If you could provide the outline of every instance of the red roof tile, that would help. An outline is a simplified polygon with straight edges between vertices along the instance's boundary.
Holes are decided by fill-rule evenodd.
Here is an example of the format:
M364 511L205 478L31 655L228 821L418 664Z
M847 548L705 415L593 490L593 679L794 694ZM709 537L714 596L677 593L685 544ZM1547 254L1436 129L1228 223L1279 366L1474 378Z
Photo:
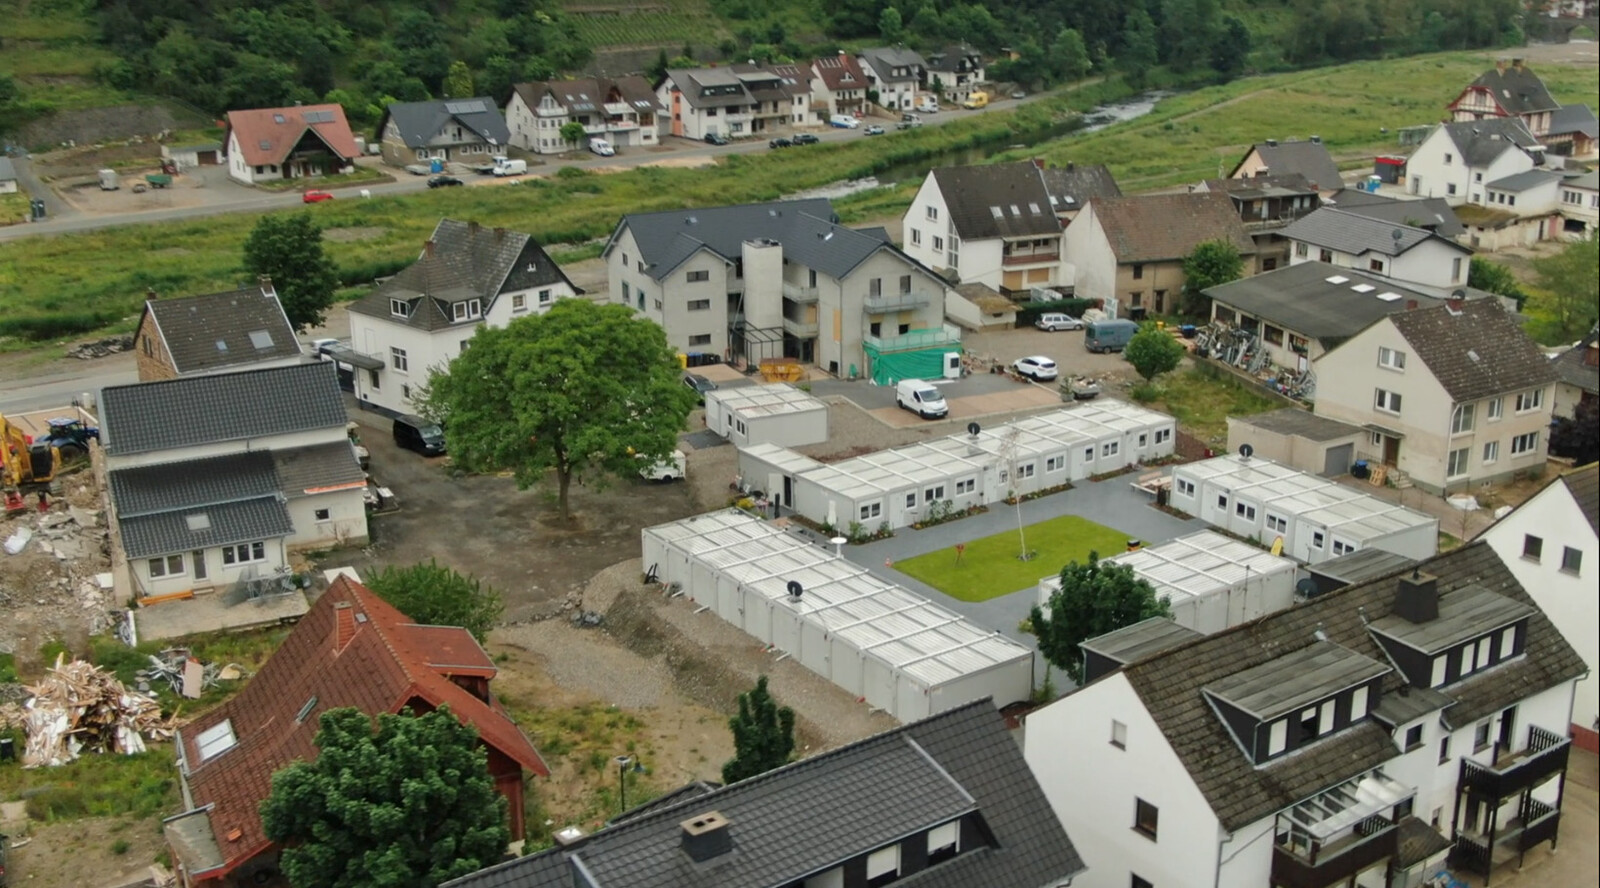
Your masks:
M355 158L359 153L342 107L338 103L231 111L227 115L229 135L236 135L242 156L247 164L252 166L281 164L308 129L314 130L332 152L345 159ZM228 145L230 140L225 136L223 144Z
M864 89L868 88L867 78L854 57L846 53L818 58L812 66L829 91L835 92L843 90Z
M200 875L214 879L269 848L257 807L270 793L271 774L297 760L316 758L314 739L321 713L336 707L355 707L370 714L397 712L409 705L425 711L444 705L478 731L483 742L537 775L548 776L548 770L534 747L493 698L487 704L450 680L441 664L456 662L469 668L455 672L493 677L494 666L467 631L456 627L419 626L362 585L341 576L315 604L271 658L237 696L179 731L182 756L190 764L186 780L196 809L211 805L210 820L225 868ZM202 762L196 742L201 733L230 719L237 745ZM341 611L352 616L353 632L339 633ZM348 643L336 649L339 636L348 634Z

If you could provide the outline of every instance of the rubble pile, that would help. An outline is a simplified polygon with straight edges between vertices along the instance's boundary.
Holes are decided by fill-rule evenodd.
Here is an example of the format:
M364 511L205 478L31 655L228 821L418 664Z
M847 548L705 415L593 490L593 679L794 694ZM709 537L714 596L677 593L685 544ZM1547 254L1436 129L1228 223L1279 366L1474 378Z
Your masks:
M63 480L64 493L52 498L47 512L31 509L14 515L0 515L0 650L7 652L31 650L51 637L68 638L100 633L114 627L113 613L117 610L111 583L108 531L92 476L85 472Z
M60 656L43 681L26 689L32 695L24 704L0 704L0 723L22 728L26 738L22 761L23 768L52 767L71 762L82 752L132 754L146 751L145 739L156 741L172 738L176 720L162 717L160 705L152 695L128 690L113 674L81 660L66 662Z
M116 337L110 337L76 344L67 350L67 355L76 358L87 360L103 357L132 349L134 337L130 335Z
M248 672L238 664L203 663L193 658L188 648L169 648L161 651L159 655L149 655L150 666L138 671L141 692L147 690L152 683L165 681L174 693L189 698L198 698L204 690L215 686L218 681L234 681L246 676Z

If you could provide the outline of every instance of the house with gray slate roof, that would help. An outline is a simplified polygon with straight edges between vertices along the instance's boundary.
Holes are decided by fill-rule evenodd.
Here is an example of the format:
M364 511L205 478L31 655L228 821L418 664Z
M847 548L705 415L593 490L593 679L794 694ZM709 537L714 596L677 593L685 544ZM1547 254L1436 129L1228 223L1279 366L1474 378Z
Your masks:
M1475 543L1384 575L1315 595L1304 603L1211 635L1171 633L1146 645L1115 669L1026 717L1025 758L1088 867L1074 888L1181 885L1404 888L1448 866L1484 875L1558 834L1568 754L1567 719L1585 663L1488 544Z
M1301 175L1312 185L1326 195L1342 188L1342 180L1337 165L1318 136L1307 141L1289 140L1282 142L1272 139L1253 145L1229 173L1228 178L1252 178L1266 176Z
M1553 416L1572 418L1578 405L1587 403L1592 406L1600 399L1600 340L1600 330L1592 329L1587 336L1551 361L1559 379L1556 386Z
M944 322L949 284L931 269L892 244L882 229L855 230L839 225L830 203L823 198L633 214L621 219L603 250L612 300L663 326L670 344L685 354L756 363L767 358L789 358L816 365L839 377L934 378L942 377L948 356L960 352L959 330Z
M1291 265L1315 261L1383 276L1401 283L1447 289L1467 285L1472 250L1427 229L1356 214L1332 207L1323 207L1293 222L1280 231L1289 244L1289 261Z
M1451 206L1441 198L1403 199L1357 189L1344 189L1324 199L1323 204L1362 216L1426 229L1448 239L1457 240L1464 234L1465 229Z
M1408 195L1444 198L1452 207L1484 203L1485 185L1490 182L1542 166L1546 151L1518 117L1493 117L1482 120L1441 124L1430 133L1408 158L1405 173L1405 190Z
M162 299L152 291L146 301L135 335L135 356L140 381L153 381L181 376L294 364L303 360L300 344L269 278L263 275L256 285L218 293Z
M657 145L660 115L666 112L649 84L641 75L628 75L618 78L595 77L515 84L505 110L512 144L539 154L557 154L588 146L569 143L559 133L564 124L575 121L583 125L588 138L604 138L616 147L649 147Z
M1059 888L1074 883L1085 871L1077 848L1059 823L991 701L984 699L718 789L701 784L621 816L596 833L558 832L556 847L445 883L446 888L858 888L892 884L909 888Z
M246 599L277 578L292 551L364 544L368 536L364 496L367 481L346 432L347 415L332 363L304 362L286 366L187 377L106 388L101 393L101 442L106 461L114 544L126 559L126 569L114 572L118 595L138 599L217 592Z
M1446 108L1456 122L1472 122L1498 118L1520 119L1535 137L1542 137L1549 132L1552 116L1560 107L1543 82L1521 59L1498 59L1494 68L1483 73L1464 89Z
M488 162L493 156L503 154L511 141L510 132L494 100L488 97L460 98L389 104L378 124L377 137L385 164L400 167L435 160L474 164Z
M1030 288L1052 288L1072 283L1066 278L1062 240L1063 224L1039 166L1029 161L944 167L930 170L901 221L906 253L929 267L953 274L962 283L981 283L1005 293L1027 293Z
M414 411L413 394L435 368L442 368L463 350L481 326L503 327L516 318L546 312L556 301L582 293L529 234L442 218L415 262L349 307L352 355L337 356L354 364L353 391L364 405L397 414Z
M878 91L878 105L891 110L912 112L927 64L920 54L903 46L862 49L857 59L868 80L868 88Z

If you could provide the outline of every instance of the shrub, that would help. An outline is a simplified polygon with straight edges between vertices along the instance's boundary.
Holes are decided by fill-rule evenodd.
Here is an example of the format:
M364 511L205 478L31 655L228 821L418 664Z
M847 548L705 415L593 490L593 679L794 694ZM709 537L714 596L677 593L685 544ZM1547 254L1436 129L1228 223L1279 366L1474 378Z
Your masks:
M110 849L114 855L120 856L126 854L130 848L130 843L124 839L117 839L112 844Z
M1130 397L1138 403L1150 403L1161 399L1163 393L1160 387L1152 383L1142 383L1130 389Z

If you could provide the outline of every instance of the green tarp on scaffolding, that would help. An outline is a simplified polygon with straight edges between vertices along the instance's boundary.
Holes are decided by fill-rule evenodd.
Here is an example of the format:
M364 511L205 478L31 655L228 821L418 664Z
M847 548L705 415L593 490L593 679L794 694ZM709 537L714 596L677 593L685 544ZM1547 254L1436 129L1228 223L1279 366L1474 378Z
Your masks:
M960 353L962 349L960 342L945 342L934 346L911 350L882 351L869 341L862 345L869 363L872 381L880 385L892 385L899 381L907 379L938 379L943 376L945 355L949 353Z

